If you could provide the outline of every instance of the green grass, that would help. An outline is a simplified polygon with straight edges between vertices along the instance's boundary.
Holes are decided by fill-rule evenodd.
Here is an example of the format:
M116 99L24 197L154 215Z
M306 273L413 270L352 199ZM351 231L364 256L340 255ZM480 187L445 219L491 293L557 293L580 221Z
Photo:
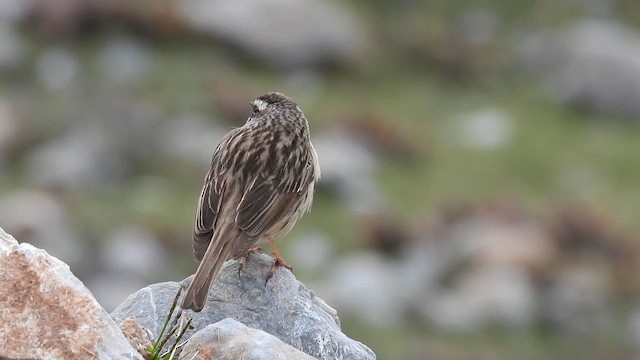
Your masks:
M170 323L182 291L181 287L176 294L172 304L163 324L163 327L151 346L146 349L148 352L151 360L171 360L175 358L176 349L182 339L184 334L189 328L191 324L191 318L181 328L175 327L171 328L167 327ZM166 344L170 344L168 349L166 351L162 351ZM176 333L175 339L170 338ZM176 331L180 331L177 334Z

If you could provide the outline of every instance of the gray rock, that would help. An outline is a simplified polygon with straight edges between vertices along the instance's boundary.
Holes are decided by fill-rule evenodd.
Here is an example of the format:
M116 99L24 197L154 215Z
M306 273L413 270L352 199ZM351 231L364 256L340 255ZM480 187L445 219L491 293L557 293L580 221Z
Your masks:
M116 37L116 38L108 40L101 50L99 56L101 65L105 74L109 80L116 84L123 85L129 85L136 84L144 80L152 68L154 64L155 55L150 47L139 39L131 37Z
M135 165L154 157L157 152L153 142L160 118L156 107L151 103L134 101L122 93L107 90L94 93L90 96L84 93L79 93L73 107L74 111L62 120L60 125L69 127L58 136L32 150L25 158L26 176L37 185L58 187L64 189L88 189L107 188L117 186L127 179Z
M303 67L325 63L344 63L354 57L361 42L361 36L358 30L362 28L348 9L333 2L306 0L239 0L235 1L213 0L188 0L179 2L181 15L186 23L195 30L233 45L248 55L278 67Z
M314 358L286 344L276 337L259 330L253 329L230 318L228 318L208 326L194 334L181 353L180 359L214 359L221 358L255 360L266 360L277 359L286 360L291 359L310 360Z
M370 324L381 327L392 325L399 325L404 321L408 302L407 297L415 296L420 287L409 289L405 288L406 281L398 281L399 278L405 278L406 273L402 273L398 264L374 252L363 252L339 260L330 266L325 279L317 284L318 289L326 296L327 300L349 314L357 317Z
M542 227L538 224L527 219L517 217L515 208L502 212L481 211L449 220L424 231L424 239L409 247L404 260L406 278L421 276L423 280L407 291L412 291L410 314L419 314L427 323L449 331L473 332L494 325L510 328L525 328L535 323L539 316L539 290L536 286L535 275L550 267L555 255L555 248Z
M192 318L194 329L186 332L185 339L209 325L230 317L250 327L262 330L309 355L323 359L375 359L375 354L364 345L349 338L341 332L338 319L335 311L297 280L291 272L280 268L266 284L264 284L274 259L266 255L251 255L241 274L238 274L238 261L228 261L223 268L215 286L211 292L206 307L199 313L185 311L182 316ZM133 294L112 312L113 317L120 321L132 316L155 336L159 334L174 297L181 285L185 287L191 279L186 279L182 283L170 282L151 285Z
M71 272L68 266L45 251L26 243L20 244L0 228L0 310L0 358L45 359L74 359L83 358L106 359L143 359L140 355L133 349L110 316L97 302L86 287Z
M557 100L592 112L637 118L640 113L640 75L640 34L631 28L613 22L586 20L577 23L565 30L553 33L535 33L518 40L518 53L521 64L543 77L552 93Z
M364 215L372 213L375 209L379 209L385 204L381 196L382 192L375 180L379 164L374 154L356 137L344 131L337 130L323 133L316 136L314 142L322 167L322 181L320 185L329 187L337 193L351 212Z
M417 310L425 319L441 328L451 331L474 332L480 330L488 325L501 325L505 327L520 328L528 327L533 323L536 313L536 292L526 272L519 268L511 267L495 266L497 267L481 267L473 270L457 281L454 288L440 289L433 295L423 297L424 303Z
M36 149L27 158L27 171L29 178L39 185L47 185L60 187L66 189L71 188L76 189L105 187L119 182L126 171L127 163L116 155L117 148L112 138L106 135L99 126L79 128Z
M38 58L36 66L38 79L43 86L49 90L56 91L65 90L78 81L80 69L80 64L77 56L72 50L56 47L45 50Z

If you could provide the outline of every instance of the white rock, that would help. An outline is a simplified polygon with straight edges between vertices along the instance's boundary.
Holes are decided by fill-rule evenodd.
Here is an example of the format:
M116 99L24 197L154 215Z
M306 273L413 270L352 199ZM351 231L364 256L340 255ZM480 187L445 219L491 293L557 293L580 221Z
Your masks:
M407 305L405 297L410 297L413 293L402 293L402 281L398 280L403 277L393 262L376 253L370 252L362 253L343 258L329 267L326 279L316 285L317 291L327 302L332 304L342 312L357 316L372 325L381 326L397 325L402 323Z
M72 274L67 265L43 251L27 243L19 244L0 228L0 310L0 353L2 357L13 358L65 359L78 358L111 359L143 359L140 355L133 349L110 316L97 302L86 287Z
M476 149L486 149L488 150L500 148L507 144L513 138L513 124L512 120L507 113L499 109L485 109L479 111L467 114L459 118L457 122L459 125L459 139L463 146Z
M192 336L180 355L180 359L205 358L213 359L220 358L252 360L313 360L314 358L295 348L283 342L278 338L263 331L251 328L231 318L227 318L214 324L209 325Z

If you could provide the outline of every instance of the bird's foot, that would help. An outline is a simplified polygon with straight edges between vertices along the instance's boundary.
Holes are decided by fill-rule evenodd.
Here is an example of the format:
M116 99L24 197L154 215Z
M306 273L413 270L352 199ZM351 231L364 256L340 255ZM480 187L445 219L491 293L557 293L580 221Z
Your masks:
M273 266L272 266L265 282L265 285L272 278L276 271L279 267L283 267L293 272L293 270L292 266L291 266L285 262L283 258L276 252L273 253L275 260Z

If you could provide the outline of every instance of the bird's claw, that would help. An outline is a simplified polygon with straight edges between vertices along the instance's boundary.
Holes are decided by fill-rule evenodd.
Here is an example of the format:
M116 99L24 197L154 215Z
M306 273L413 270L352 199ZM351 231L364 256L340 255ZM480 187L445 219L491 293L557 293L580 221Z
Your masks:
M276 271L279 267L283 267L293 272L293 267L288 264L276 253L274 253L275 260L266 279L265 284L266 285L271 278L272 278Z

